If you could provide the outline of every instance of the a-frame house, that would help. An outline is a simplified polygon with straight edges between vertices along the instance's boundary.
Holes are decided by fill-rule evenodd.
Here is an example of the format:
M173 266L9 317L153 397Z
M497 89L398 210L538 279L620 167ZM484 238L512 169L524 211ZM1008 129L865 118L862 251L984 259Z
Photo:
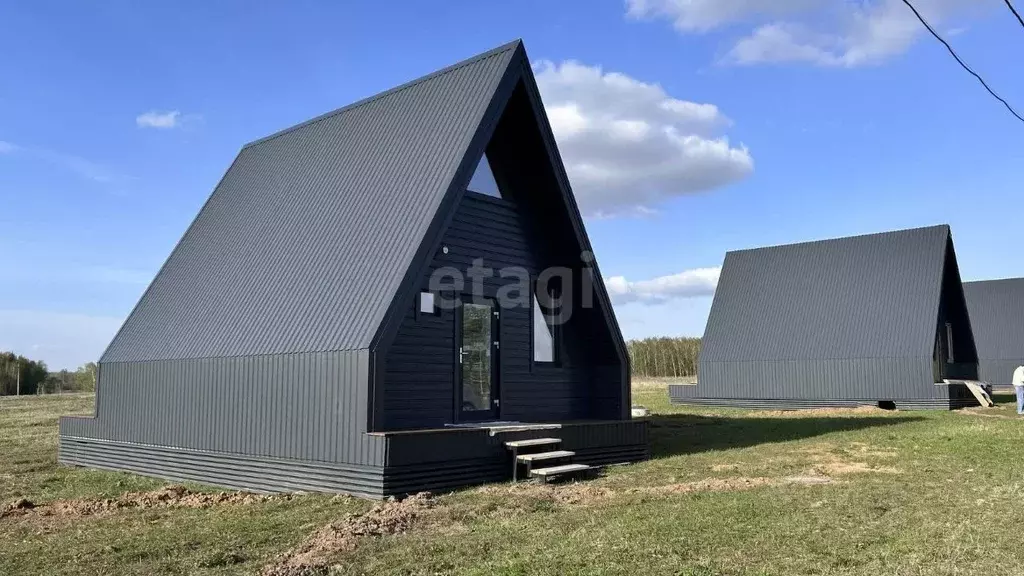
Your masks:
M1024 364L1024 278L1008 278L995 280L964 282L964 289L979 357L979 379L993 385L1004 386L1011 384L1014 370Z
M100 360L96 416L60 419L60 462L247 489L338 491L374 497L455 487L511 477L509 442L546 438L553 463L600 464L637 460L647 457L647 422L630 420L629 359L521 43L517 41L244 146Z
M950 229L938 226L730 252L726 256L705 332L699 363L698 385L670 385L670 397L674 403L761 408L802 408L869 405L903 409L952 408L977 404L965 384L946 384L946 380L976 380L978 359Z

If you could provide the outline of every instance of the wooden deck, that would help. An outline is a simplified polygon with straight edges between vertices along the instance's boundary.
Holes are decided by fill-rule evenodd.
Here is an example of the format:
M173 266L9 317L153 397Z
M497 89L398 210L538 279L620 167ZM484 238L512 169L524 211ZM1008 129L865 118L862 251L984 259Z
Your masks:
M450 428L378 433L386 438L385 465L385 494L393 495L426 490L440 490L475 484L511 479L511 463L506 442L553 438L560 439L559 449L574 452L574 462L598 466L639 461L649 458L649 421L644 419L617 421L578 421L559 423L540 423L535 427L510 427Z

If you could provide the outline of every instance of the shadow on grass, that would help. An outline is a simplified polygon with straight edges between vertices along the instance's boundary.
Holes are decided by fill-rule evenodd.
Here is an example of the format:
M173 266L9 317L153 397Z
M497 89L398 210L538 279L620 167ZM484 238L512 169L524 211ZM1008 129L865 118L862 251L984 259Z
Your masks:
M920 416L878 417L791 417L783 418L761 417L723 417L693 414L670 414L651 416L651 458L661 458L677 455L747 447L764 444L797 440L835 432L859 430L867 428L898 425L923 420Z
M1007 392L999 391L995 391L991 396L996 405L1007 404L1014 405L1016 402L1016 397L1014 391Z

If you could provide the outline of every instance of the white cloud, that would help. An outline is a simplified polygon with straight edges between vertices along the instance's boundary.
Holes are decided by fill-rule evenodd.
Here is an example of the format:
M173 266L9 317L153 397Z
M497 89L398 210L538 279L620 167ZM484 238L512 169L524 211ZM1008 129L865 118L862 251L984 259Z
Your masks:
M138 127L143 128L171 129L180 126L181 113L177 110L163 112L155 111L148 111L136 117L136 123Z
M755 22L756 27L734 43L722 62L744 65L786 62L799 62L831 67L853 67L876 64L903 53L927 32L902 0L866 0L854 2L839 2L819 0L784 0L777 2L750 0L627 0L627 15L634 17L658 17L670 20L681 33L704 31L746 21ZM914 4L931 25L942 25L948 21L988 7L994 0L919 0Z
M707 31L724 25L747 20L760 16L773 16L806 10L822 5L827 0L626 0L627 15L634 18L661 18L670 20L677 29L684 32Z
M537 79L551 124L581 209L587 215L596 216L649 211L651 206L669 197L712 189L743 179L753 171L753 161L746 147L731 146L727 138L712 135L731 122L712 104L695 103L671 97L660 85L642 82L625 75L570 61L559 64L541 60L536 66Z
M838 41L834 38L818 36L812 41L812 34L798 24L774 23L759 27L750 36L740 39L725 58L732 63L747 65L768 62L806 62L832 66L842 64L842 58L833 52Z
M0 334L0 350L10 350L33 359L42 359L51 370L73 369L87 362L97 360L122 323L122 319L113 317L31 310L0 310L0 326L5 327Z
M628 281L624 276L616 276L605 279L605 286L613 302L618 305L636 302L651 304L658 304L677 299L712 296L716 288L721 271L721 267L710 267L689 270L676 274L639 281Z
M0 154L11 153L17 150L19 148L12 143L0 140Z
M762 26L746 37L738 41L726 58L738 64L753 64L769 62L807 62L824 66L853 67L878 63L903 52L924 32L924 28L909 9L900 0L886 0L877 4L853 9L840 25L838 31L831 33L817 33L800 24L775 23Z

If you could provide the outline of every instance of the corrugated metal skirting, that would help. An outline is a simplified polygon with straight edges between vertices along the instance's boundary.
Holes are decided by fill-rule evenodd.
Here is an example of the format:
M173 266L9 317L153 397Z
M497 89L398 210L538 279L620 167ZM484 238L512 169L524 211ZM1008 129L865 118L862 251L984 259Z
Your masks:
M374 439L388 442L388 465L370 466L251 456L219 452L138 444L67 435L72 428L65 427L60 438L59 458L62 463L104 469L125 471L177 481L191 481L239 489L269 492L305 491L338 492L373 498L425 491L443 491L482 483L509 480L511 473L509 452L504 447L504 441L549 436L563 438L562 447L577 452L575 461L595 465L605 465L646 460L649 456L649 422L645 420L569 424L557 429L511 432L492 435L487 429L434 430L388 435L372 435Z
M844 399L873 398L877 400L890 400L898 398L927 398L935 396L931 361L926 358L869 358L865 359L755 361L745 362L700 362L699 380L707 395L722 398L794 398L839 400Z
M933 385L932 395L914 398L863 397L859 398L815 398L715 397L704 397L700 385L669 385L669 396L672 404L717 407L728 407L750 409L791 410L825 408L845 408L863 406L879 406L879 402L891 401L897 410L912 410L935 409L942 410L978 406L977 402L964 386L952 385Z
M366 425L368 352L355 351L101 364L96 418L64 417L60 423L60 435L155 446L307 461L375 465L383 465L384 445L382 438L364 435Z
M218 453L71 437L60 437L59 458L62 463L109 470L124 471L175 481L188 481L215 485L233 489L260 492L287 492L300 491L345 493L379 499L383 494L383 467L345 465Z

